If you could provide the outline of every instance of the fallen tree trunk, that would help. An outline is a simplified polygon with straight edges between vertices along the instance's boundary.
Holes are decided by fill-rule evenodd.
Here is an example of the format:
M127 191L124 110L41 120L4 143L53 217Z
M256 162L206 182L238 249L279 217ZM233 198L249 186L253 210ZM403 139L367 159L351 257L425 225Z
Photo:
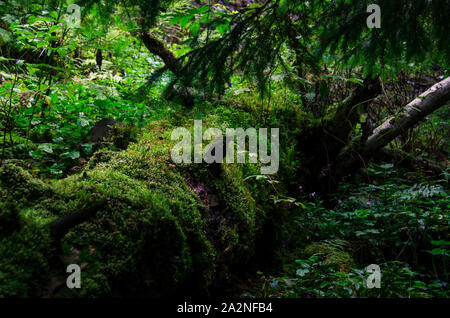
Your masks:
M327 128L328 132L333 135L336 140L347 141L349 136L360 118L361 112L369 103L381 93L381 83L379 79L366 78L363 83L363 85L355 89L352 94L339 104L335 114L330 122L330 124Z
M166 122L154 122L147 128L157 133L142 137L136 146L124 151L97 151L81 173L47 184L35 178L21 168L8 164L0 167L0 209L5 210L3 203L19 197L15 211L7 211L10 215L24 210L28 214L3 241L14 247L7 256L1 255L6 266L5 277L16 277L16 268L27 275L19 278L24 289L40 295L39 284L30 284L28 277L48 277L49 264L57 264L55 257L67 252L66 247L88 253L89 265L83 271L83 288L69 291L82 297L104 297L113 295L157 297L188 293L192 295L203 295L227 282L228 275L251 261L256 254L270 251L268 242L274 242L275 212L270 208L262 209L269 197L267 189L261 189L259 194L252 193L253 185L241 179L243 165L225 165L210 167L195 164L175 166L167 154L174 141L164 137L163 132L177 127ZM38 268L26 266L34 263L39 264ZM18 236L23 243L15 244ZM144 146L146 151L135 151ZM99 202L97 198L108 199ZM31 252L33 258L27 258ZM155 145L162 147L157 150Z
M407 130L413 127L428 115L446 104L450 99L450 76L442 81L433 86L410 103L405 108L399 115L390 118L374 130L373 134L369 137L363 148L363 153L367 155L376 151L387 145L388 143Z
M356 147L357 141L352 143L344 149L324 176L319 177L320 182L324 184L336 184L346 175L365 165L367 161L381 150L393 140L401 134L416 125L428 115L443 106L447 104L450 99L450 76L442 81L436 84L406 106L400 114L392 117L375 129L373 133L362 146Z

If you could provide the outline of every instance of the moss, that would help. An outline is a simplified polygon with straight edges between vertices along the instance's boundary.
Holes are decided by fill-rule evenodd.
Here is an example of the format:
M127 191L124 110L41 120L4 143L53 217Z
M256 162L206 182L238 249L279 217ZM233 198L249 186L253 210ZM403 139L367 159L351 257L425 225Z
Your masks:
M54 188L57 195L74 209L87 206L100 198L108 198L110 202L106 209L98 213L95 222L87 222L77 227L66 236L64 243L79 249L91 245L96 251L93 263L103 264L99 270L109 283L108 289L113 294L119 291L128 295L146 294L154 296L172 294L195 276L196 288L203 289L210 284L214 276L215 250L205 235L205 224L201 211L202 207L194 192L188 187L184 178L164 161L151 162L141 153L133 149L120 153L102 152L92 159L93 164L81 175L75 175L55 183ZM91 296L100 296L107 291L92 287ZM92 271L92 275L98 275L98 271ZM80 295L87 294L86 289Z
M342 241L327 241L325 242L317 242L307 246L304 250L304 253L307 258L313 255L319 255L323 257L325 262L336 264L338 270L342 272L346 272L350 271L353 266L353 260L350 255L350 254L344 251L343 246L347 243Z
M50 196L52 193L50 186L35 178L34 178L22 168L11 164L5 164L0 167L0 187L11 197L15 200L17 204L23 204L45 196Z
M53 215L49 211L35 209L32 205L40 198L52 196L53 192L50 186L34 178L22 168L9 164L5 164L0 169L0 192L2 200L0 206L0 296L20 297L35 296L44 283L48 274L49 259L53 257L54 249L51 244L47 223Z
M80 257L79 262L88 262L87 268L84 273L84 277L92 279L101 274L107 280L108 284L102 284L105 288L99 289L97 285L85 285L80 295L99 296L116 293L125 296L137 296L145 294L151 296L171 294L180 285L192 269L191 252L186 242L186 236L175 218L164 209L146 210L137 211L120 205L120 214L107 211L94 223L86 223L73 230L64 240L65 244L69 245L81 250L89 246L94 250L93 254L88 257Z
M260 227L256 224L265 218L261 210L257 211L255 201L243 182L243 177L239 165L229 165L225 164L222 166L223 172L222 177L217 181L220 199L225 203L224 213L227 219L227 226L223 229L222 241L229 256L231 263L244 262L253 256L254 250L255 237Z
M87 169L91 169L95 167L97 164L107 162L113 158L113 157L118 155L118 152L107 150L102 149L94 153L94 154L89 161L88 166L87 164Z
M0 297L27 297L38 296L39 291L43 288L48 280L49 274L49 260L53 258L54 250L51 245L51 241L48 230L44 227L29 220L21 219L22 225L20 229L5 237L0 237Z
M93 271L89 269L82 269L81 289L64 289L58 292L59 293L55 296L59 298L70 297L82 297L84 298L91 297L96 294L99 297L107 297L111 295L111 288L110 283L105 275L100 272Z
M197 176L213 182L222 207L222 213L226 221L220 233L220 241L212 240L207 234L210 224L207 209L187 184L186 167L174 167L167 155L171 142L166 132L170 132L163 121L164 130L154 126L144 134L139 143L133 145L125 152L117 153L105 152L97 153L91 160L90 168L83 175L70 177L55 184L57 194L82 205L102 197L108 197L112 202L96 221L81 225L66 237L65 243L82 247L90 244L95 248L102 266L100 270L110 283L109 287L113 293L119 290L128 290L127 294L168 295L188 285L191 292L205 290L217 276L216 263L219 254L223 263L232 264L243 263L251 257L254 250L254 242L264 218L262 211L257 209L255 201L244 183L240 165L223 165L223 178L210 179L207 168ZM200 165L192 165L200 169Z
M53 252L47 230L48 223L56 218L89 206L101 199L108 199L108 204L98 212L94 218L75 227L63 238L62 244L66 258L82 266L82 288L72 290L62 287L54 296L102 297L107 296L164 296L176 294L186 288L190 294L204 293L218 277L226 277L225 269L230 265L241 264L250 259L254 251L255 241L265 220L265 214L259 208L249 189L249 184L243 181L247 165L224 165L220 168L221 178L212 176L208 167L197 176L211 185L220 202L220 209L214 212L218 218L225 220L223 227L211 229L212 221L210 208L206 206L188 184L189 167L173 165L170 160L169 151L171 144L169 123L162 121L150 126L136 143L130 145L126 151L116 152L103 150L96 153L83 172L49 184L37 180L21 169L10 165L0 168L1 191L19 200L19 227L2 246L8 246L10 250L2 249L3 269L2 277L12 282L2 291L2 295L20 295L39 294L43 287L39 282L49 274L46 270ZM11 278L23 271L23 279L15 280ZM61 263L59 270L66 273ZM14 245L14 239L21 243ZM190 165L198 168L203 165Z
M116 147L120 149L126 149L130 142L136 141L137 133L138 135L139 130L136 126L129 124L123 124L121 125L117 124L112 127L111 138L111 140Z

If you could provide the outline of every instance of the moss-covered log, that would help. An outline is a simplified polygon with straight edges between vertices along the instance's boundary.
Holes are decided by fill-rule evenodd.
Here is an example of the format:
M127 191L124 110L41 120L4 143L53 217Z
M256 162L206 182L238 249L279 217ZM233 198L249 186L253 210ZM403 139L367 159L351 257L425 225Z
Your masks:
M258 208L243 179L240 165L225 165L219 170L220 178L213 178L208 166L198 165L174 166L168 155L171 128L161 123L151 126L138 142L121 152L99 151L93 156L83 172L48 184L34 178L22 169L12 164L4 164L0 169L0 191L2 195L1 216L11 224L11 231L0 234L0 296L41 296L53 276L65 276L66 264L77 263L82 267L82 288L69 290L63 281L50 293L54 296L161 296L179 294L203 294L216 283L227 278L229 268L246 262L254 255L256 241L261 233L267 211ZM56 237L62 248L54 246L56 224L66 224ZM61 222L72 218L74 212L83 216L74 222ZM62 261L49 268L58 254ZM14 209L2 202L17 201Z

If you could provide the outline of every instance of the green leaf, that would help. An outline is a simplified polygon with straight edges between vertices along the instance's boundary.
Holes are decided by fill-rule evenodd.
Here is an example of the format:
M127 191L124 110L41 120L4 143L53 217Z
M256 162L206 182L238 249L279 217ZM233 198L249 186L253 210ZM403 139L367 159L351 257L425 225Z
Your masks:
M282 0L280 3L279 7L276 9L276 13L278 17L283 17L287 12L289 8L286 0Z
M229 23L225 23L223 24L217 25L216 27L218 31L221 35L225 34L229 29L230 31Z
M47 153L51 154L53 153L53 149L52 144L46 143L42 144L41 143L38 147L38 149L39 149Z
M192 23L189 29L190 29L191 34L193 37L197 37L199 33L200 29L200 24L197 20L197 22Z
M42 153L39 151L34 150L30 150L29 153L30 157L32 157L34 159L38 159L42 158Z
M86 144L82 144L83 150L86 154L90 155L92 153L93 147L93 143L84 143Z
M76 159L80 158L80 152L75 150L74 151L66 152L60 155L64 158Z
M183 16L180 21L180 26L183 28L189 24L189 23L193 17L194 16L188 15L184 16Z
M53 12L49 12L49 14L52 18L57 19L58 17L58 13L55 11L51 11Z
M55 25L53 26L49 29L49 33L52 33L57 31L57 30L61 29L61 26L59 25Z
M27 22L30 24L32 24L38 20L39 19L35 16L33 15L29 17Z
M0 28L0 45L4 45L5 43L9 42L11 38L10 37L9 33L5 30L2 28Z
M39 69L31 66L29 63L27 66L27 69L30 74L30 75L34 75L38 70L39 72Z
M172 18L168 23L168 25L172 25L176 24L181 20L182 16L176 16Z
M82 127L88 126L89 125L89 121L87 119L83 118L80 117L78 120L78 124Z
M188 11L190 14L201 14L206 12L209 11L209 6L204 6L202 7L191 9Z
M296 271L296 275L302 277L304 277L308 272L309 274L309 269L299 269Z
M432 240L431 243L434 245L450 245L450 241L441 240L437 241L436 240Z

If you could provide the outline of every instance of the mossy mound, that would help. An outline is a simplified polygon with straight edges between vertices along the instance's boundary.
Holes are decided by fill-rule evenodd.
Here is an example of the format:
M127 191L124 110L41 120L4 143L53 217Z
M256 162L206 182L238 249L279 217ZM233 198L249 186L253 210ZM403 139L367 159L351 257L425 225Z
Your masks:
M108 198L109 202L106 208L100 211L93 222L87 222L76 227L65 237L63 244L74 247L78 250L88 249L94 252L87 258L94 264L92 274L98 277L100 271L108 283L98 296L127 291L128 295L145 293L152 296L170 294L185 283L188 277L197 272L198 286L207 287L214 272L214 250L205 235L205 226L201 211L203 207L180 175L163 162L151 163L143 159L139 153L131 151L125 153L108 154L108 161L100 161L81 175L73 176L54 184L55 191L60 197L70 201L69 205L74 207L83 203L93 202L99 198ZM99 290L91 291L87 285L81 292L84 296L95 294ZM90 277L90 269L86 275Z
M2 181L0 189L10 197L19 198L16 205L22 220L15 231L3 239L2 246L9 246L10 250L3 248L0 254L4 279L11 280L19 272L24 272L23 279L0 290L1 296L43 294L41 280L48 279L49 275L66 275L65 266L72 263L79 264L82 269L82 288L69 290L63 281L50 295L57 296L77 296L88 297L111 296L165 296L179 293L198 294L204 293L215 281L226 277L225 271L230 265L246 263L252 255L257 237L265 218L243 181L242 172L246 165L227 165L219 166L221 178L208 179L211 175L207 168L197 175L196 181L207 183L219 203L213 208L204 202L192 186L188 167L172 165L169 154L171 144L168 123L160 122L163 127L152 124L137 143L130 145L125 152L100 151L95 154L83 172L49 184L36 180L20 168L9 166L1 169ZM93 205L101 199L107 199L107 204L88 221L74 227L60 242L63 251L59 262L49 270L47 265L58 250L49 233L49 223L57 218ZM219 228L214 225L218 217L223 220ZM30 279L36 275L41 277L38 282Z
M30 202L42 197L51 195L51 188L40 180L31 177L31 175L23 169L12 164L5 164L0 167L0 186L7 195L11 197L17 205L19 205Z

